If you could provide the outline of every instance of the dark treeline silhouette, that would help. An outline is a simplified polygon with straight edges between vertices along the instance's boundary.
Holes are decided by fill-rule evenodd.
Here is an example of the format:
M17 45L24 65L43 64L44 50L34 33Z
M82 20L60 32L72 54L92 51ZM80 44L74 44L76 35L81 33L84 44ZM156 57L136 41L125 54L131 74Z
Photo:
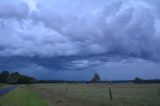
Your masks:
M4 83L15 84L29 84L37 82L36 81L36 79L32 77L20 74L21 73L16 72L10 73L7 71L2 71L0 74L0 83Z
M144 80L140 78L137 77L133 80L109 80L111 81L107 80L106 81L102 80L99 79L101 79L99 75L97 74L99 73L94 73L94 74L91 80L89 81L72 81L58 80L40 80L36 82L39 83L105 83L109 84L124 83L131 83L138 84L153 83L160 83L160 79L152 79Z
M38 80L37 83L91 83L91 81L75 81L71 80L73 81L61 80Z
M149 79L145 80L137 77L132 81L136 84L147 83L160 83L160 79Z
M134 79L136 80L112 80L108 81L110 80L105 81L101 80L97 82L93 82L92 80L90 81L73 81L59 80L38 80L37 83L104 83L111 84L126 83L141 84L146 84L151 83L149 84L156 83L160 83L160 79L154 79L142 80L138 80Z
M105 80L100 80L100 77L96 72L90 81L77 81L71 80L73 81L59 80L37 80L33 77L27 76L28 75L23 75L17 72L10 73L7 71L2 71L0 74L0 83L18 84L25 84L40 83L106 83L110 84L123 83L131 83L138 84L153 83L160 83L160 79L149 79L145 80L137 77L133 80L107 80L103 81Z

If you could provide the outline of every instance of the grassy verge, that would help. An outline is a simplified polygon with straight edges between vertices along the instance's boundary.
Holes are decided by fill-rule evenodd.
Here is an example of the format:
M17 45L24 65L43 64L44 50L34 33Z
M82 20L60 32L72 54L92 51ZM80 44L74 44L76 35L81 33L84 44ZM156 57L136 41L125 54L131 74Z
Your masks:
M0 84L0 89L2 89L9 86L8 84Z
M47 104L40 96L24 85L22 86L23 85L19 86L15 89L9 93L1 97L0 98L0 106L47 106Z

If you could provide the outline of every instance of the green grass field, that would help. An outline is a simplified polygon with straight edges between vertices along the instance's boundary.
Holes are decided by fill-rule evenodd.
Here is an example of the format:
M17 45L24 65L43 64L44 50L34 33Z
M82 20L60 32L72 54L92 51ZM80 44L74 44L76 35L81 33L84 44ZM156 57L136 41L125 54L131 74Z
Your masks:
M160 84L136 84L138 85L132 84L117 84L113 85L99 84L35 84L37 85L32 85L32 88L36 91L40 93L48 102L50 106L160 106ZM108 90L108 87L111 87L113 98L113 99L111 102Z
M24 85L21 85L19 86L15 89L9 93L1 97L0 98L0 106L47 106L47 104L38 94L34 92L30 89Z
M0 98L0 106L160 106L160 84L115 84L111 85L101 84L36 84L32 85L20 85L15 89L9 93L1 97ZM111 101L110 99L109 92L108 88L110 87L112 91L113 100Z

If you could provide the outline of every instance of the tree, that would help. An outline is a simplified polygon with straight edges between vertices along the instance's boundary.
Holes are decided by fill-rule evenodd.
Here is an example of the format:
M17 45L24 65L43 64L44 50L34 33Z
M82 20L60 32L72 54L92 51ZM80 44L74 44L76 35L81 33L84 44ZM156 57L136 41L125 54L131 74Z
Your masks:
M9 77L7 78L7 82L12 84L17 83L19 79L21 76L18 72L13 72L15 73L11 73Z
M20 78L19 78L17 83L22 84L30 84L36 82L36 79L35 78L24 75L21 75Z
M94 83L100 81L100 76L96 73L95 73L91 81L92 82Z
M8 71L4 71L0 73L0 83L5 83L16 84L20 83L21 84L29 84L37 82L36 81L36 79L32 77L24 75L19 74L21 73L15 72L10 74Z
M134 83L143 83L143 79L137 77L134 79Z
M10 75L8 71L2 71L0 74L0 82L2 83L6 83L7 81L7 79L9 76Z

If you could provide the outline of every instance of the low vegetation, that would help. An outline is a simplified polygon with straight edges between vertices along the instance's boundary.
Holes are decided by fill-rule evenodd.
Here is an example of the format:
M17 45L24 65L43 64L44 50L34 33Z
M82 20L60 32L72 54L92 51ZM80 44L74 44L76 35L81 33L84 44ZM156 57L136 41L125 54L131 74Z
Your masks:
M0 89L2 89L9 86L11 85L5 84L1 84L0 82Z
M158 84L115 84L111 85L101 84L36 84L30 86L34 91L38 93L44 98L48 101L49 106L158 106L160 103L160 98L159 91L160 85ZM109 92L109 88L111 88L113 99L111 100Z
M0 98L0 106L47 106L47 104L38 94L34 92L29 88L24 85L21 85L19 86L15 89L9 93L1 97Z
M0 90L3 86L4 88L4 86L5 85L0 83Z

